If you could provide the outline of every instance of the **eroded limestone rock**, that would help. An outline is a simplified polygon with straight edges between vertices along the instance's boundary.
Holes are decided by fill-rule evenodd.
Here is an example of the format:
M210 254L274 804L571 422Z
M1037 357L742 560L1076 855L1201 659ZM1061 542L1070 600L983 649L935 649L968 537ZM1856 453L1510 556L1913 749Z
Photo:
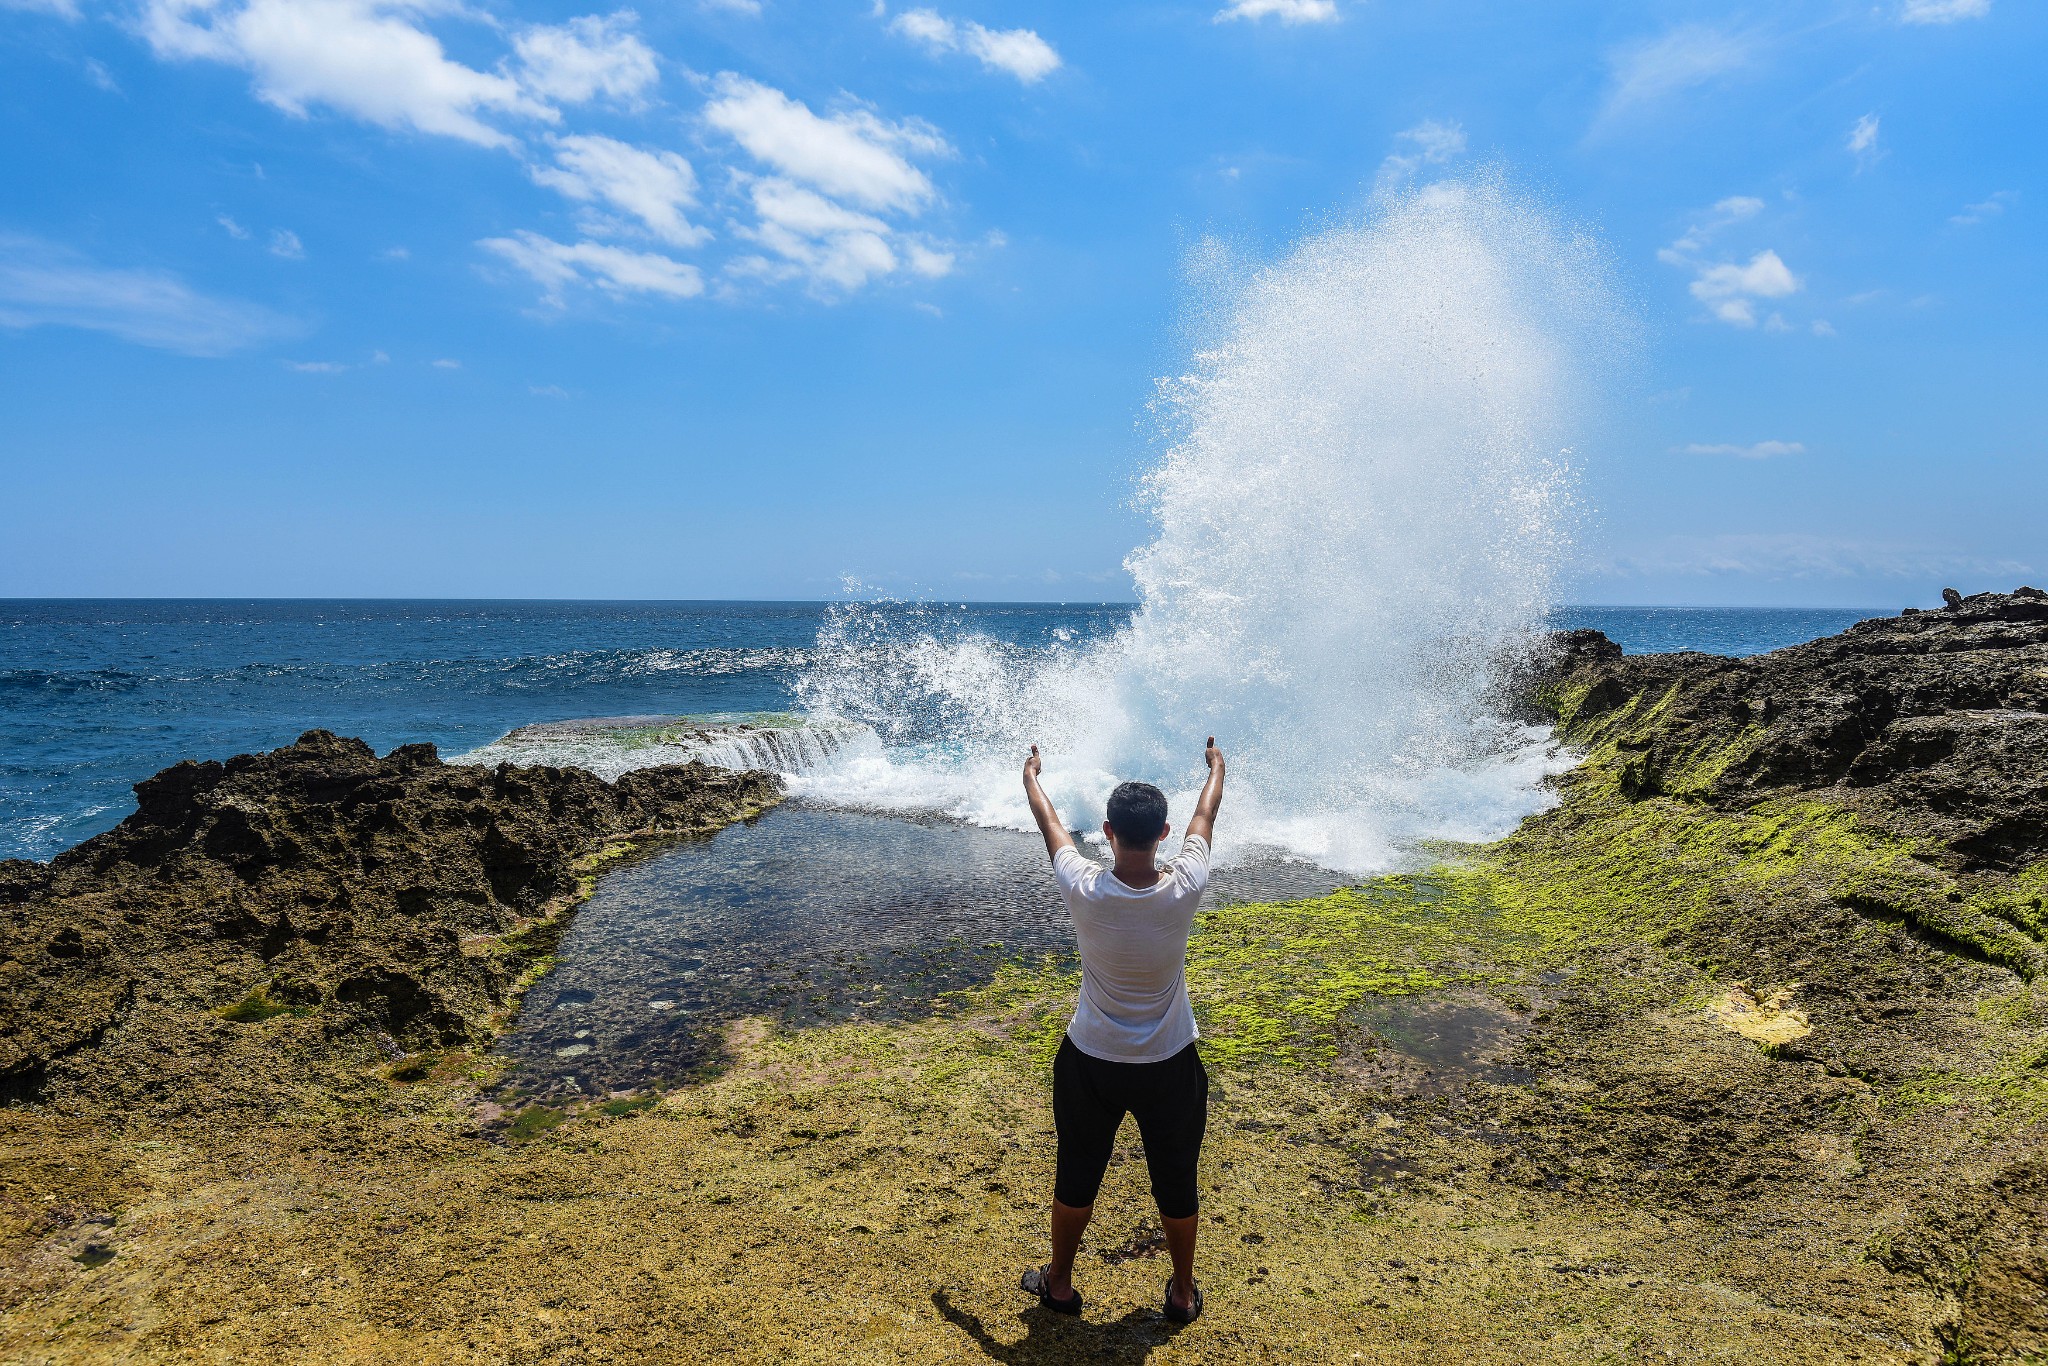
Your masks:
M46 864L0 863L0 1095L13 1102L45 1100L70 1110L112 1105L181 1111L270 1106L325 1064L476 1042L490 1035L523 978L543 963L590 870L582 862L612 839L702 833L774 803L781 789L772 775L687 765L630 772L612 784L576 769L444 765L430 745L407 745L381 758L362 742L312 730L284 749L217 762L183 762L137 785L138 811L119 826ZM288 1016L289 1028L249 1029Z

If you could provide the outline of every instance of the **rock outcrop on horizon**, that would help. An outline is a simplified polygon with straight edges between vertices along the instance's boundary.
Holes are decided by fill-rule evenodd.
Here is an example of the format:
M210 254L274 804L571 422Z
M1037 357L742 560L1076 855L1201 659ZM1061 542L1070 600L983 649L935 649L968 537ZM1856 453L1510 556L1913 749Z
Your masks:
M773 775L689 765L631 771L610 784L577 768L445 765L430 744L406 745L381 758L364 742L311 730L289 747L221 762L182 762L137 785L138 810L116 828L44 863L0 862L0 1100L190 1113L277 1106L329 1066L484 1041L528 974L544 966L570 907L588 887L588 857L612 840L705 833L775 803L781 788ZM296 1016L289 1030L249 1031L248 1023Z
M1747 659L1685 653L1627 656L1595 630L1560 633L1541 686L1565 738L1579 745L1616 744L1621 792L1630 799L1667 795L1738 813L1768 799L1806 798L1853 814L1865 829L1890 837L1956 882L1940 902L1865 907L1877 913L1904 918L1958 952L1995 961L2032 978L2048 971L2048 918L2037 896L1976 897L1972 894L2019 875L2048 855L2048 593L2024 587L2011 594L1980 593L1944 609L1866 620L1837 635Z
M2048 593L2024 587L2013 594L1978 593L1949 608L1864 620L1838 635L1747 659L1684 653L1626 656L1596 630L1561 633L1551 683L1565 734L1579 743L1596 739L1629 698L1670 694L1654 727L1623 743L1632 753L1625 779L1634 795L1678 790L1728 809L1788 791L1825 792L1873 826L1949 850L1956 871L2017 870L2048 851ZM1708 753L1716 760L1712 773L1697 767Z

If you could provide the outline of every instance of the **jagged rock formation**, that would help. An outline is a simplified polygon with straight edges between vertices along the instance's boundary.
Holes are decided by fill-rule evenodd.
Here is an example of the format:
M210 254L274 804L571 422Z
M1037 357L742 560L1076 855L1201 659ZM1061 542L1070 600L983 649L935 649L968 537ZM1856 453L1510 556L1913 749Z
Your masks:
M2048 848L2048 595L2025 589L2013 594L1978 594L1952 609L1867 620L1844 633L1762 656L1732 659L1688 653L1624 657L1597 632L1573 632L1561 638L1560 717L1571 739L1595 740L1629 697L1673 693L1656 729L1638 745L1633 782L1644 793L1687 788L1722 807L1746 804L1768 793L1827 788L1871 819L1953 850L1958 867L2016 869ZM1698 772L1697 761L1708 749L1721 752L1715 772Z
M1786 1178L1736 1136L1809 1126L1855 1154L1859 1182L1831 1198L1870 1203L1868 1255L1879 1265L1918 1276L1950 1305L1940 1329L1950 1360L2028 1359L2048 1348L2048 1166L2035 1099L2048 1051L2041 983L2048 980L2048 594L2027 587L2010 594L1952 595L1948 608L1865 621L1836 636L1745 660L1684 653L1628 657L1597 631L1559 635L1535 690L1588 760L1566 779L1566 806L1525 826L1507 848L1556 852L1572 868L1601 852L1633 871L1662 943L1715 976L1796 990L1814 1031L1771 1050L1776 1066L1735 1082L1705 1072L1657 1078L1652 1064L1634 1065L1614 1026L1584 1017L1546 1042L1556 1061L1621 1101L1621 1117L1583 1126L1565 1107L1533 1107L1522 1119L1559 1167L1613 1172L1620 1183L1667 1175L1685 1192L1710 1191L1720 1179L1752 1192Z
M1555 672L1546 684L1566 737L1583 745L1614 741L1622 754L1621 785L1626 796L1687 796L1725 811L1745 810L1767 799L1803 795L1855 813L1862 825L1910 845L1915 856L1956 876L1964 892L2022 873L2048 853L2048 594L2025 587L2012 594L1977 594L1947 609L1863 621L1840 635L1744 660L1686 653L1626 657L1595 631L1559 637ZM2033 977L2048 969L2048 920L2038 899L2019 898L1936 929Z
M285 749L218 762L183 762L137 785L138 811L119 826L48 863L0 862L0 1097L76 1110L111 1105L191 1112L273 1107L334 1066L486 1039L524 978L543 965L564 923L562 913L588 887L589 857L611 839L703 833L772 805L781 790L773 775L688 765L629 772L612 784L576 769L444 765L431 745L407 745L380 759L365 743L313 730ZM248 1031L250 1021L296 1016L288 1030Z

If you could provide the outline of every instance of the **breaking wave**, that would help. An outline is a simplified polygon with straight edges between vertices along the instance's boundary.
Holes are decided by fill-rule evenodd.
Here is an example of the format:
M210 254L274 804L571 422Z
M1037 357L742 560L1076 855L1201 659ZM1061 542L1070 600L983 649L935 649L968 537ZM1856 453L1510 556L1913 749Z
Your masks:
M1126 560L1140 599L1128 624L1102 637L1020 646L948 627L932 608L856 602L834 608L794 689L813 718L867 726L880 740L797 774L797 790L831 802L889 810L931 810L982 823L1029 827L1017 775L1027 745L1042 746L1047 787L1071 825L1092 829L1114 782L1135 777L1161 784L1184 814L1200 781L1203 738L1215 733L1232 764L1218 856L1272 848L1351 872L1397 864L1422 840L1494 838L1547 801L1539 780L1560 765L1544 733L1504 721L1493 705L1502 663L1523 653L1553 607L1574 521L1571 449L1616 318L1599 251L1494 181L1428 186L1299 242L1280 261L1211 285L1195 311L1204 331L1185 372L1158 385L1164 452L1141 486L1158 535Z

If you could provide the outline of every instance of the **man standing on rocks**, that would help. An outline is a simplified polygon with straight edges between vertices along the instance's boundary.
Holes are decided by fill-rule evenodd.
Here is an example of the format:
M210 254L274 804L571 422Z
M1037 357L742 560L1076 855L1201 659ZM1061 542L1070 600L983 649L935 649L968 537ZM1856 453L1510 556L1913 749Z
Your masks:
M1196 1046L1197 1031L1185 980L1185 958L1193 921L1209 882L1212 833L1224 785L1225 761L1211 736L1204 753L1209 772L1177 857L1160 868L1156 851L1169 832L1165 794L1149 783L1123 782L1110 795L1103 829L1115 858L1108 870L1082 855L1038 782L1041 761L1035 744L1022 770L1026 794L1077 932L1083 972L1079 1003L1055 1058L1053 1107L1058 1143L1049 1264L1024 1273L1021 1287L1054 1312L1079 1314L1083 1300L1071 1283L1072 1267L1122 1120L1128 1111L1137 1121L1173 1268L1165 1293L1164 1314L1175 1323L1192 1323L1202 1310L1203 1296L1192 1275L1198 1222L1197 1165L1207 1117L1208 1082Z

